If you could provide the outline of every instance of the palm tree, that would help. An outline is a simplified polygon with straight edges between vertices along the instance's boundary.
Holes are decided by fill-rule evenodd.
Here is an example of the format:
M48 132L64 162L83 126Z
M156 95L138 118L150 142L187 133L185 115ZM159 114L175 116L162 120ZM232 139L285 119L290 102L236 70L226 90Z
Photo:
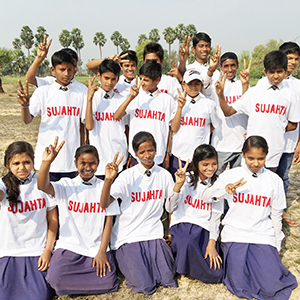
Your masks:
M101 32L96 32L94 38L93 37L93 42L94 44L99 46L100 56L101 59L102 57L102 48L105 44L107 41L107 39L106 39L104 34Z

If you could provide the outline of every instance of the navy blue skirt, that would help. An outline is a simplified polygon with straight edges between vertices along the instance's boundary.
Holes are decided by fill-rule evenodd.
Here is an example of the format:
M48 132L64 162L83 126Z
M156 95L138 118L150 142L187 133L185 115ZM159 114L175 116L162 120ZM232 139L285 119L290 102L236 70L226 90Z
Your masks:
M282 264L280 257L276 248L269 245L259 244L237 243L228 242L226 243L222 243L222 249L224 253L224 277L223 282L229 291L238 297L242 297L247 299L251 299L255 298L261 300L265 299L280 300L289 299L292 290L298 286L295 276Z
M174 261L170 247L161 239L156 239L156 240L128 243L121 246L118 250L114 251L118 267L125 277L127 286L135 292L142 293L149 295L154 293L158 286L169 287L177 287L177 285L174 278L176 273Z
M7 300L5 299L22 300L26 299L35 300L49 300L54 292L50 285L46 282L45 278L47 273L47 271L42 272L38 270L38 262L39 256L35 256L31 257L4 257L0 258L0 299Z
M179 223L172 226L169 231L172 237L172 249L175 259L177 272L184 275L189 275L205 283L213 284L222 282L223 270L221 265L221 269L210 269L210 262L208 256L205 260L204 257L209 239L209 232L201 227L197 225L189 223ZM217 241L216 246L217 251L220 255L220 248Z
M116 272L116 267L112 256L109 251L106 253L108 261L111 267L111 273L106 268L106 276L104 277L97 276L96 271L96 267L92 267L93 258L80 255L64 249L57 249L53 254L46 279L51 286L55 289L57 295L76 294L92 294L105 293L117 291L119 286L117 281Z

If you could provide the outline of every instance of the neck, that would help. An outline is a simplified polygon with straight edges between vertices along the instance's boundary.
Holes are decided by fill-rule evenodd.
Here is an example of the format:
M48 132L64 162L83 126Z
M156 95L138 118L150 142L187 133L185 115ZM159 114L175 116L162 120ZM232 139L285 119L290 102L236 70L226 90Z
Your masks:
M199 174L199 177L201 181L205 181L208 177L204 176L203 174Z
M287 70L285 78L289 77L292 73L293 72L288 72Z
M152 90L149 90L149 93L153 93L154 92L158 89L157 86Z
M205 59L201 59L196 57L196 61L201 64L203 65L207 63L207 60Z

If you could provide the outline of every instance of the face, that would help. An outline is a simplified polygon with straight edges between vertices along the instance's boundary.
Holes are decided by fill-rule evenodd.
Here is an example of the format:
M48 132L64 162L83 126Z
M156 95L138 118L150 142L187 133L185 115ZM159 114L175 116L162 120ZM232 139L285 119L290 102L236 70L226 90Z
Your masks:
M95 156L91 153L82 153L77 160L77 162L75 159L75 165L78 171L81 178L85 181L87 181L92 178L96 171L98 166L99 162Z
M238 70L238 65L236 61L237 60L232 59L228 59L223 62L221 67L223 74L226 74L226 78L230 80L234 78L236 74L237 68Z
M202 82L200 80L196 79L195 79L190 82L186 84L185 82L184 85L186 89L188 95L193 98L197 96L201 90L202 86Z
M145 142L139 145L138 150L135 154L139 159L141 163L145 168L150 169L154 164L154 160L156 151L151 141L145 141Z
M113 90L119 79L118 75L117 77L113 72L105 72L101 76L99 72L97 76L100 81L101 85L101 87L105 92L109 92L109 91Z
M63 86L67 86L74 77L75 73L75 67L71 64L67 63L63 63L61 64L54 66L56 67L51 67L51 71L54 76L56 77L56 81Z
M122 72L126 79L130 81L134 79L136 73L137 67L136 62L134 61L129 60L125 62L124 62L121 67Z
M210 43L206 42L202 40L200 40L194 49L194 47L192 47L192 51L195 53L196 57L196 59L203 63L203 64L207 62L208 55L209 55L211 50L211 46Z
M159 78L154 81L148 77L147 77L144 75L140 75L140 79L142 82L141 81L141 86L144 92L145 91L149 91L150 93L154 92L157 88L158 83L160 82L160 78Z
M213 158L209 158L199 161L198 164L199 176L202 182L208 178L211 178L217 170L217 168L218 166L216 157L211 157Z
M286 70L282 68L278 68L278 69L266 71L265 69L265 74L272 85L277 85L281 83L282 81L286 76Z
M156 53L147 53L145 56L144 63L146 63L148 61L154 60L158 63L162 65L163 65L163 61L161 61L159 57L158 57Z
M31 158L28 154L24 153L20 153L22 154L15 154L11 159L9 162L9 169L15 177L16 177L23 180L24 179L28 177L33 169L33 162Z
M290 75L295 69L297 67L299 63L299 54L295 53L287 54L288 61L287 70L288 74Z
M262 148L251 147L247 152L243 154L243 156L245 160L245 162L249 169L253 172L257 172L264 166L266 158L266 154L263 150Z

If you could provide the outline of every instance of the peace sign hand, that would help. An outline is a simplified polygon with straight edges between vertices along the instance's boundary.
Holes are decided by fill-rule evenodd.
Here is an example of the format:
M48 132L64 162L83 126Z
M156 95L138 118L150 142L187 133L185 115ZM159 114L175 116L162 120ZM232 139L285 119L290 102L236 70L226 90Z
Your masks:
M183 87L183 94L181 94L179 89L177 87L178 94L179 96L177 100L178 104L179 109L180 108L183 108L186 102L186 97L187 93L185 87Z
M25 85L25 89L24 89L22 84L20 80L18 80L19 86L19 90L17 92L17 98L22 107L25 108L29 107L29 99L30 99L28 91L28 82L26 79Z
M239 76L240 74L240 79L242 83L243 84L247 84L248 86L250 79L250 70L252 62L252 59L250 59L248 67L246 65L246 59L244 59L244 69L240 72Z
M179 82L182 82L183 77L182 76L178 68L171 59L170 61L173 67L168 73L168 75L173 76L171 77L176 77Z
M95 75L93 78L89 77L88 86L88 91L87 98L88 100L92 100L95 92L99 89L99 87L93 84L96 77Z
M143 81L143 79L141 79L139 85L138 82L138 76L136 76L136 81L135 85L131 86L130 93L131 99L132 97L131 101L132 100L139 94L139 90L141 85Z
M218 67L221 53L221 46L217 45L216 47L215 54L210 57L209 68L209 70L213 73L217 68Z
M45 148L42 159L45 162L52 163L56 157L63 146L65 142L66 141L62 141L60 145L57 148L58 140L58 136L56 136L54 142L54 144L49 146Z
M244 178L241 178L240 180L236 182L231 184L227 184L225 188L226 193L231 194L232 194L236 193L236 189L239 187L243 186L247 181L244 181Z
M180 189L184 183L186 179L186 174L187 168L189 164L189 160L188 159L184 167L182 167L182 163L180 157L178 157L178 159L179 169L176 171L175 176L175 187L176 185L179 193Z
M219 95L223 94L226 78L226 73L225 73L223 78L223 75L222 70L220 73L220 78L217 82L216 80L215 86L215 90L217 95Z
M180 45L179 53L179 57L180 61L186 61L188 59L189 55L189 48L191 40L191 36L189 35L190 36L185 36L185 38L184 43Z
M118 168L124 157L124 155L122 155L120 159L117 161L119 154L119 152L117 152L114 157L113 162L107 164L105 170L105 179L113 181L112 180L114 179L118 172Z
M38 45L37 50L37 57L43 60L44 60L47 55L49 48L52 42L52 39L49 40L48 45L47 42L47 37L45 34L43 42Z

